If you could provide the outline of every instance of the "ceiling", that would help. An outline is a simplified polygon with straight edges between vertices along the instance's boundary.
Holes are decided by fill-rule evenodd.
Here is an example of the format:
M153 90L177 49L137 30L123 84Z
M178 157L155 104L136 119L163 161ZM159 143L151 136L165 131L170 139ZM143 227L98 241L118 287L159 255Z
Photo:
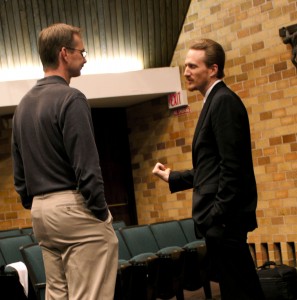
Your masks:
M37 42L38 35L41 29L53 23L64 22L83 28L84 43L88 52L88 61L124 57L136 57L143 62L144 68L152 68L169 66L190 4L190 0L0 0L0 71L27 65L39 65Z

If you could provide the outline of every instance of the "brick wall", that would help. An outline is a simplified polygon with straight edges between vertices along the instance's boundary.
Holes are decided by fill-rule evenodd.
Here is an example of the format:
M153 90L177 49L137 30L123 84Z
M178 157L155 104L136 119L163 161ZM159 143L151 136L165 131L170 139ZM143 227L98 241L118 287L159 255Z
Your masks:
M191 4L172 62L172 66L180 66L182 74L184 61L188 46L198 37L208 37L216 40L224 46L227 56L225 82L242 97L249 113L252 136L252 147L259 198L257 214L260 227L249 235L251 250L257 261L258 265L268 258L292 264L296 261L297 223L297 83L296 69L291 62L291 47L283 43L278 34L279 28L297 23L297 11L296 0L223 0L192 0ZM154 100L128 109L128 122L131 130L130 139L138 218L140 224L173 219L179 219L191 216L191 190L170 195L167 184L151 175L151 170L156 162L160 161L175 170L191 168L191 142L198 115L201 110L201 96L197 93L187 93L191 112L177 117L168 110L166 98ZM10 152L10 137L11 127L9 118L0 118L0 229L31 226L30 212L22 208L13 186Z
M8 229L13 228L20 228L27 227L31 226L30 210L24 210L22 206L19 198L17 194L14 189L13 183L12 166L11 153L10 149L11 131L11 115L6 117L0 117L0 230Z
M291 62L291 45L284 45L279 35L279 28L297 23L297 5L295 0L220 0L192 0L190 7L171 65L180 67L182 74L185 56L189 46L196 38L203 37L214 39L223 45L227 55L225 81L242 99L249 113L252 138L252 150L259 197L257 213L259 228L249 235L249 244L259 266L267 258L295 265L296 258L297 226L297 83L296 69ZM158 160L175 170L191 168L191 142L198 115L201 110L201 95L194 92L188 94L191 113L177 117L169 112L165 98L156 100L130 108L128 112L131 133L130 137L138 217L139 223L149 223L166 220L183 218L191 216L191 190L170 195L167 184L150 174L154 165Z

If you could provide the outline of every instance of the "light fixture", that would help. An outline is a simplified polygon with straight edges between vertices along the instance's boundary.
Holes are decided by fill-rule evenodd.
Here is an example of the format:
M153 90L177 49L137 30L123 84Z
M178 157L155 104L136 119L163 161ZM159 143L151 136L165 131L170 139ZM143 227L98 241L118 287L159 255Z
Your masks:
M91 59L87 61L82 70L82 74L94 74L115 73L120 73L134 71L141 70L145 67L143 67L143 63L135 57L130 57L124 56L122 57L108 57L95 60Z
M88 59L81 72L82 75L94 74L115 73L120 73L140 70L144 69L142 61L141 61L134 57L116 57L112 58L107 56L106 58L96 59ZM28 65L24 66L10 68L0 69L0 82L9 81L13 81L34 79L38 79L44 76L43 70L41 65Z
M279 30L279 34L283 39L284 44L291 44L292 48L292 58L291 60L292 62L295 66L297 69L297 24L296 24L280 28Z

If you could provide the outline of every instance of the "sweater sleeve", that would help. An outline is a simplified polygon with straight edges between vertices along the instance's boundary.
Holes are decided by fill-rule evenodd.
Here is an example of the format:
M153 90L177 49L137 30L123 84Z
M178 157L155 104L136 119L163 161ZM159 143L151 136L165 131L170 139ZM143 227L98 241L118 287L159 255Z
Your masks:
M14 134L12 134L11 144L12 158L13 164L14 180L14 184L16 191L20 196L23 207L27 209L31 209L32 205L33 197L28 195L26 186L25 177L22 158L20 154L18 146L15 141L14 136Z
M63 141L68 156L74 170L77 181L78 187L85 199L87 208L91 210L97 218L104 221L108 216L108 210L104 192L104 184L99 159L98 151L96 146L90 108L85 97L82 93L78 93L68 101L64 111L62 126Z

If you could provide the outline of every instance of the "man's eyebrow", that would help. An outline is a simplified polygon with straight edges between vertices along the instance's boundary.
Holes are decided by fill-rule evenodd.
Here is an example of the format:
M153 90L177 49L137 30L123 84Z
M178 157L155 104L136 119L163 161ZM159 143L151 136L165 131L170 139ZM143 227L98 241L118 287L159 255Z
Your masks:
M197 67L197 65L193 63L185 63L185 66L193 67Z

